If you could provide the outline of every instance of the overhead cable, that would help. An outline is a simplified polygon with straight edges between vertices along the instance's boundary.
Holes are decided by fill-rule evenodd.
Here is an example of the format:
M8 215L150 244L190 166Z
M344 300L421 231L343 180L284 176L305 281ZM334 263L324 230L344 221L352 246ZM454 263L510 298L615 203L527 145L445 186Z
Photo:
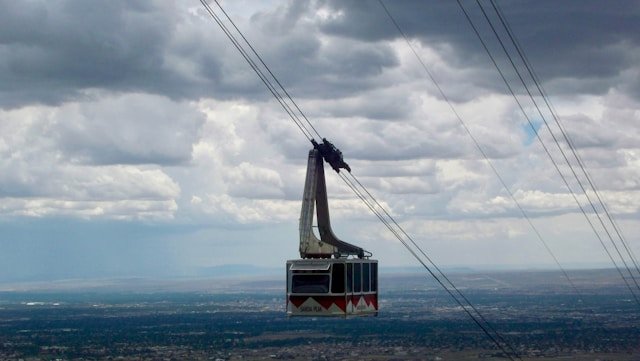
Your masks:
M410 253L427 271L436 281L455 301L472 320L499 349L511 360L515 358L520 359L519 355L513 348L495 329L486 319L482 314L459 289L453 283L436 264L395 220L356 177L350 172L348 177L340 173L339 175L347 185L365 204L387 228L405 247ZM418 250L427 261L426 263L407 242L405 237L409 240L414 247ZM365 196L352 181L348 179L349 176L363 189L368 196ZM428 262L438 274L435 273L427 264ZM384 214L376 209L376 205ZM373 202L372 204L368 199L369 197ZM509 352L504 348L509 348Z
M576 149L574 143L565 128L561 124L560 119L533 68L507 20L498 4L493 0L489 0L492 6L501 23L535 85L539 93L553 118L565 141L568 146L597 198L600 205L623 245L629 257L635 266L636 271L640 276L640 270L637 259L628 244L622 232L611 215L594 182L585 167L583 162Z
M267 66L224 10L217 0L213 0L237 31L259 61L266 69L285 95L281 95L260 69L243 47L205 0L200 0L211 16L223 30L227 36L267 87L309 141L313 140L313 135L308 131L302 120L306 122L317 135L322 138L302 111ZM423 266L429 273L463 309L481 329L486 335L509 359L520 358L510 345L493 329L494 335L490 331L490 325L465 296L466 306L455 294L463 294L447 279L449 286L455 289L455 293L443 283L415 251L409 245L400 234L366 199L358 188L343 175L339 176L352 190L405 247ZM287 99L291 102L301 115L302 119L292 109L288 104ZM502 340L511 351L507 351L502 343L497 340ZM404 230L396 223L398 229L405 234ZM358 180L360 187L370 194ZM440 275L444 274L438 268ZM436 265L429 259L430 264ZM376 203L381 204L373 198ZM424 252L418 247L425 256ZM485 322L484 326L481 321ZM475 313L481 316L474 315Z
M276 99L295 124L309 141L314 138L312 134L287 102L283 95L281 95L268 77L264 73L241 44L226 26L222 20L205 0L199 0L210 15L222 30L252 69ZM267 67L268 72L271 74L272 78L275 78L271 72ZM216 4L220 7L220 6L216 0ZM281 85L279 86L283 89Z
M630 268L625 258L620 251L618 246L604 222L600 214L597 210L586 189L568 158L555 134L550 127L547 120L536 101L519 71L506 47L480 1L476 0L476 2L493 32L500 45L529 97L534 105L546 128L552 137L554 143L560 152L564 160L568 166L596 216L619 257L637 289L640 291L640 286L636 278Z
M570 277L567 272L560 263L558 259L533 223L528 215L520 204L511 190L507 185L505 181L476 138L472 133L467 125L463 120L442 88L436 80L433 74L426 65L422 58L411 43L408 37L386 6L382 0L378 0L380 4L389 18L403 38L430 79L455 116L461 126L473 142L476 148L483 157L498 179L499 181L536 235L538 239L551 257L577 295L581 298L581 294Z
M582 213L614 266L618 272L637 303L640 305L640 300L617 263L608 249L582 205L579 201L575 193L570 186L568 181L560 169L558 164L544 142L541 138L535 126L526 112L522 104L515 94L515 92L507 80L506 77L488 47L468 13L462 4L460 0L456 0L459 6L490 59L522 113L536 137L538 141L551 161Z

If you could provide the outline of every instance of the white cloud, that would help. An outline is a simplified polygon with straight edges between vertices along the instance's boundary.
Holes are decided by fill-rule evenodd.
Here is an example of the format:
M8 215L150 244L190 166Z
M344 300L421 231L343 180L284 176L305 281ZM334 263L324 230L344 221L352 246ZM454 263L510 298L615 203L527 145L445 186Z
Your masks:
M178 3L135 5L106 5L105 11L89 13L91 21L106 21L115 32L91 35L82 29L95 26L78 17L69 17L59 11L41 28L8 21L0 22L11 42L0 39L0 54L11 54L0 62L0 73L12 80L0 86L4 108L0 112L0 219L15 217L150 220L167 226L208 227L212 233L233 228L273 240L282 236L263 230L278 227L296 232L309 144L204 11ZM532 236L510 198L409 49L375 3L263 2L246 1L229 5L233 16L317 129L341 149L355 174L398 220L430 242L442 259L455 264L455 247L474 246L473 253L460 259L499 261L494 249L509 247L508 257L525 262L527 257L516 253ZM442 3L426 16L435 21L412 21L419 12L394 4L416 48L508 186L536 222L544 222L546 233L567 254L578 248L580 238L590 235L575 203L528 127L524 118L475 42L470 41L452 19L449 4ZM587 49L578 56L594 55L593 65L559 46L575 47L559 34L558 43L549 44L559 55L549 58L543 52L531 54L564 124L612 212L633 232L638 228L640 177L640 117L637 84L636 44L611 40L624 61L601 63L601 49ZM351 191L328 169L327 180L333 222L365 240L369 249L388 250L377 221ZM607 26L592 31L594 47L606 46ZM557 159L562 159L543 125L539 133ZM633 39L639 33L632 27L624 33L610 35ZM541 122L531 104L523 104L535 123ZM588 36L573 30L583 46L589 48ZM91 54L94 61L78 61L78 53ZM528 35L527 39L535 50L544 45ZM581 255L598 259L589 247ZM561 163L561 169L569 178L571 171ZM21 19L31 25L38 19ZM535 61L544 55L544 65ZM539 260L547 256L533 252ZM540 15L533 9L528 16Z
M146 221L165 221L173 219L177 208L176 202L172 200L162 200L158 201L146 200L117 200L99 201L71 200L47 198L1 198L0 214L7 216L45 217L49 216L60 217L69 217L87 219L141 220Z
M226 177L229 184L229 194L234 197L255 198L282 198L284 195L282 188L283 182L278 172L271 169L263 168L257 166L244 162L230 170Z
M174 102L164 97L153 95L132 93L113 96L106 95L97 96L100 100L85 102L67 103L55 109L49 121L49 133L58 142L57 146L71 162L98 164L166 164L189 163L192 151L192 145L197 139L203 120L203 115L187 104Z
M235 222L242 224L255 224L274 223L296 219L299 212L299 202L267 199L241 199L233 198L227 195L212 195L207 196L206 200L202 202L195 202L202 211L215 217L219 218L218 222L223 221L234 223Z
M471 221L467 220L456 221L442 220L431 220L429 221L410 221L405 226L420 239L433 240L440 242L452 240L480 242L488 240L505 240L512 239L527 233L529 231L523 222L515 222L504 220L475 220Z
M148 219L170 219L177 210L176 201L180 194L181 188L159 166L118 164L110 165L96 165L77 162L67 157L64 148L67 143L51 135L58 133L68 119L61 115L69 112L78 115L81 108L89 113L103 109L103 102L89 102L80 104L71 104L63 110L54 107L34 106L0 113L1 140L0 181L0 195L5 203L3 210L4 215L49 216L62 215L89 218ZM144 146L139 142L129 140L137 137L134 124L127 133L102 123L99 130L87 130L94 121L75 116L74 125L85 132L86 137L79 137L79 142L91 145L99 158L99 149L109 152L109 143L116 147L133 147ZM104 142L84 143L89 139L108 139ZM163 139L154 139L155 144L161 144ZM134 149L129 149L132 155L137 156ZM126 139L120 140L114 133ZM152 150L155 146L150 142L149 146ZM132 100L140 100L137 95Z

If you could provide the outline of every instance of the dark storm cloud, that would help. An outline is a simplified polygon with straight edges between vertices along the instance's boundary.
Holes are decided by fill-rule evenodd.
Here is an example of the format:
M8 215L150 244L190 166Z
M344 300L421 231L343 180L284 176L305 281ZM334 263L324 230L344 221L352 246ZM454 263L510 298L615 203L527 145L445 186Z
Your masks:
M137 92L166 95L174 99L193 99L206 95L243 93L249 95L254 92L264 93L263 89L257 89L255 76L245 79L222 79L224 51L229 50L227 42L222 47L222 38L208 19L188 13L188 4L171 2L87 1L68 0L58 2L36 1L23 2L1 1L3 10L0 14L0 106L13 107L37 103L54 105L84 97L87 90L98 89L119 92Z
M271 12L255 14L244 30L258 51L285 87L298 97L333 99L348 96L384 85L382 80L378 79L386 69L393 68L399 65L396 55L388 43L367 43L343 37L321 39L323 35L318 28L317 19L311 19L317 10L311 3L293 1Z
M56 105L85 95L86 89L100 89L122 92L141 92L165 95L175 99L197 99L202 97L231 98L265 98L269 95L249 68L203 9L193 6L197 13L189 12L188 4L169 2L135 2L121 1L101 2L69 0L58 2L35 1L23 2L1 1L3 10L0 16L0 107L13 107L36 103ZM398 65L394 53L388 45L365 44L344 39L323 43L317 38L318 32L313 22L301 20L305 14L315 11L309 5L292 2L271 12L255 14L248 23L239 21L240 26L271 66L282 82L299 96L338 97L374 86L372 79L381 74L384 68Z
M201 97L266 99L269 95L207 14L194 4L197 14L190 13L186 3L113 1L105 2L70 0L58 2L0 0L3 10L0 15L0 106L13 107L31 103L56 104L85 95L87 88L126 92L134 91L165 95L175 99L196 99ZM348 96L367 90L388 86L391 80L380 78L384 71L400 65L395 53L386 41L399 38L398 33L376 1L333 1L305 2L293 1L264 12L255 13L249 20L238 19L238 24L287 88L297 97L330 99ZM636 2L615 2L605 6L599 1L563 2L541 1L519 1L502 3L505 13L540 76L553 92L602 94L614 85L640 97L636 65L640 59L640 5ZM438 51L454 72L435 74L447 85L449 96L456 100L466 100L488 89L506 91L455 2L404 1L387 3L388 7L409 36ZM491 33L474 2L464 2L465 6L485 36ZM455 88L461 81L455 77L463 69L468 87ZM496 55L500 54L497 44L491 39L490 46ZM506 69L507 63L501 54L498 61ZM330 14L325 17L317 15L328 8ZM507 70L506 76L513 80L514 75Z
M0 19L0 89L4 104L15 105L32 102L57 103L77 95L80 90L90 88L128 89L139 87L150 87L154 84L166 82L167 74L163 80L160 70L163 65L162 53L172 31L173 15L168 9L158 8L139 2L118 1L102 2L71 1L53 2L28 1L23 2L3 1Z
M541 78L554 86L550 90L568 93L604 93L624 70L636 68L640 52L640 3L631 1L604 3L600 1L512 1L501 2L502 10ZM476 74L471 83L484 82L488 88L505 92L504 85L493 80L498 77L456 2L389 1L387 6L409 37L418 39L423 43L437 49L451 46L453 50L449 52L442 52L448 62L459 68L488 68L490 73ZM326 5L341 15L329 19L322 24L322 30L330 34L374 41L398 38L399 34L377 2L349 1L328 1ZM503 68L507 69L508 63L476 3L462 2ZM620 79L621 83L632 89L639 89L637 75L635 79ZM489 2L482 2L495 23L499 24ZM506 75L512 77L510 70Z

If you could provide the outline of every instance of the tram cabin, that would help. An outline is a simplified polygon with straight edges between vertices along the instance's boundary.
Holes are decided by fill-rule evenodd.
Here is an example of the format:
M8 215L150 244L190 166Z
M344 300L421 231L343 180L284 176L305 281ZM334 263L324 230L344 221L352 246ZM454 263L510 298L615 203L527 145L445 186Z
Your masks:
M287 276L287 316L349 316L372 315L377 316L378 310L378 260L337 258L335 259L310 259L290 260L286 262Z

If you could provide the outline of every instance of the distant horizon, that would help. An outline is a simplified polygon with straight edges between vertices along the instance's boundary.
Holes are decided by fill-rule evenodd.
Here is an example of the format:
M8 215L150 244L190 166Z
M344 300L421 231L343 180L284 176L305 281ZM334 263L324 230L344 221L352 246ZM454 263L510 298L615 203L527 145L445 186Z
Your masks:
M43 277L36 276L28 278L0 279L0 286L43 283L52 282L65 282L122 281L133 280L156 281L167 281L221 279L278 279L284 276L284 267L266 266L257 266L249 264L223 264L218 266L202 267L189 273L157 275L119 275L107 274L82 277L73 276ZM519 267L512 265L454 265L439 267L446 274L473 274L479 272L557 272L562 271L553 265L523 265ZM399 266L391 265L387 266L380 264L381 277L397 275L423 275L432 278L422 266ZM606 263L592 263L590 264L573 264L565 265L564 270L573 271L616 270Z

